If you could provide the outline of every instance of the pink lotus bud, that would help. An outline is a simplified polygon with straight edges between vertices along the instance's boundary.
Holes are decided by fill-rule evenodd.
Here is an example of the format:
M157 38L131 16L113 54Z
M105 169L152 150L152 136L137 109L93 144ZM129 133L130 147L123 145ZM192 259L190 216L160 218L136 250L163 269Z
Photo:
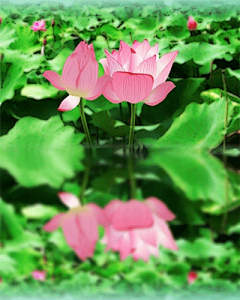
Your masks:
M43 43L43 45L46 45L47 41L46 42L46 38L44 38Z
M69 246L71 247L81 260L85 260L89 257L92 257L95 249L96 243L98 239L98 225L106 226L108 223L105 217L103 210L95 204L88 204L84 206L81 206L78 198L74 195L70 193L64 192L58 193L58 195L62 202L70 208L69 212L63 213L58 214L51 219L48 223L44 225L43 229L47 231L53 231L60 227L62 227L65 238Z
M190 271L188 274L188 283L191 284L198 278L198 276L197 272L193 271Z
M41 20L39 21L33 22L33 24L30 28L34 31L36 32L37 31L46 31L45 24L46 26L45 20Z
M60 90L65 90L68 92L69 96L62 101L58 109L60 111L67 111L71 110L77 106L80 101L81 96L82 97L88 100L93 100L99 97L103 92L103 91L112 79L109 75L105 75L99 78L98 77L98 70L99 66L97 60L96 62L93 46L92 44L88 45L85 41L81 41L72 54L68 57L63 67L62 76L52 71L45 71L43 75L53 86Z
M113 200L104 209L106 217L108 218L110 225L105 227L105 235L102 241L103 243L107 244L106 251L110 249L114 251L119 251L121 260L123 260L130 255L136 260L142 259L148 262L150 255L159 256L159 247L160 245L173 250L178 250L178 248L171 233L166 221L174 220L175 216L162 201L153 197L151 197L142 202L135 200L131 200L127 202L123 202L119 200Z
M55 25L55 21L56 20L52 19L51 24L52 27L56 26Z
M154 106L160 103L166 98L168 94L175 86L172 82L166 81L178 52L178 51L173 52L163 55L159 60L159 48L158 44L152 47L150 45L146 39L141 43L135 41L131 47L124 42L120 40L120 47L119 51L113 50L111 54L105 49L106 57L100 60L105 72L105 75L110 75L113 80L105 89L103 94L111 103L119 103L125 101L132 103L144 102L146 105Z
M33 278L39 281L45 281L46 279L46 271L44 271L34 270L32 273Z
M187 26L190 31L192 31L196 29L197 25L197 23L192 16L189 16L188 19Z
M0 16L0 26L2 22L2 18Z

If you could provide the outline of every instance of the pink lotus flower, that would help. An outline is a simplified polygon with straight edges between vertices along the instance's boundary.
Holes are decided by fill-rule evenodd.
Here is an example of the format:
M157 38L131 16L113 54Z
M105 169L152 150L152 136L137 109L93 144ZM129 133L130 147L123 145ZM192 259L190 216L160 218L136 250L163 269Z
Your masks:
M134 260L142 259L148 261L150 255L159 256L159 245L160 245L173 250L178 250L178 249L166 221L172 221L176 216L171 212L163 202L156 198L151 197L142 202L135 200L131 200L125 203L118 200L111 201L105 208L105 213L110 223L110 225L106 227L105 235L102 242L108 245L105 251L111 249L114 251L119 251L121 261L131 254Z
M190 271L188 274L188 283L191 284L198 278L198 276L197 272L193 271Z
M46 24L45 20L41 20L39 21L33 22L33 25L30 27L34 32L39 31L46 31L46 27L45 29Z
M187 26L190 31L191 31L195 30L197 26L197 22L195 20L192 16L189 16L188 19Z
M103 94L107 99L113 103L119 103L125 101L132 103L143 102L148 105L153 106L158 104L164 100L168 94L175 86L172 82L165 82L169 74L178 51L173 52L163 55L159 60L158 53L159 51L157 43L155 46L151 47L146 39L141 43L135 41L131 47L121 40L120 45L120 51L113 50L111 55L106 49L105 52L107 57L100 60L103 66L106 75L110 75L114 80L108 85Z
M60 111L67 111L71 110L77 106L80 101L80 97L82 97L89 100L93 100L99 97L102 93L104 89L109 83L111 81L111 77L107 75L98 78L98 70L99 66L97 60L96 62L93 46L92 44L88 45L83 40L76 48L72 54L68 57L63 68L62 76L52 71L48 71L44 72L43 76L55 87L60 90L65 90L68 92L69 96L62 101L58 109Z
M43 229L47 231L53 231L60 227L62 227L65 238L68 244L75 252L81 260L85 260L88 257L92 257L94 252L95 246L98 239L98 224L105 226L108 224L107 220L105 219L103 210L95 204L89 204L82 206L76 196L70 193L64 192L58 193L58 195L63 203L71 209L66 213L61 213L53 217L48 223L44 225Z
M34 270L32 273L33 278L39 281L45 281L46 279L46 271L44 271Z

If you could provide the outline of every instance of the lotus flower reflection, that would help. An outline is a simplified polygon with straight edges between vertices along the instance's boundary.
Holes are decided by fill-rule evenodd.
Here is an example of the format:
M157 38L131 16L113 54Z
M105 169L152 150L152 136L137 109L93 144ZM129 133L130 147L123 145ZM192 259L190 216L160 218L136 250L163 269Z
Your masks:
M107 222L104 217L103 210L95 204L89 204L81 206L79 201L77 197L70 193L64 192L60 192L59 196L61 200L70 210L66 213L61 213L52 218L44 227L44 230L49 231L53 231L60 227L62 227L65 238L69 246L71 247L81 260L85 260L88 257L92 257L94 252L96 243L98 239L98 225L107 225Z
M146 105L155 106L164 100L168 94L175 86L172 82L166 80L169 74L178 51L172 52L164 55L159 59L158 55L159 51L158 44L152 47L146 39L141 43L135 41L131 47L121 40L119 51L114 50L110 54L106 49L105 52L107 57L100 60L103 66L106 75L111 76L113 80L109 84L103 93L108 100L114 103L119 103L125 101L132 103L144 102Z
M175 216L167 207L163 202L156 198L151 197L142 202L132 200L125 202L118 200L111 201L105 208L105 213L110 223L110 225L106 227L106 232L102 242L107 244L106 250L111 249L114 251L119 251L121 260L123 260L131 254L135 261L141 259L148 261L150 255L159 256L159 245L160 245L173 250L179 250L176 244L166 221L174 220Z

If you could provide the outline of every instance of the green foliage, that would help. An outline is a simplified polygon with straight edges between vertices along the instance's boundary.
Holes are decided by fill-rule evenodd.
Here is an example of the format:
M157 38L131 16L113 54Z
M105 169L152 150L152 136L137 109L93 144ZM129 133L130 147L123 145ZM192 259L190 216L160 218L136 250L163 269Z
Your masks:
M30 187L46 183L54 187L58 187L63 183L64 179L73 177L75 172L83 168L79 161L83 156L83 148L79 144L85 135L79 133L75 135L73 128L63 125L59 117L53 117L49 120L45 121L30 117L25 117L18 121L14 127L7 135L1 137L1 155L2 159L0 165L2 168L6 168L16 179L22 186Z
M193 149L212 149L218 146L222 141L225 134L224 126L225 108L225 103L224 99L219 99L221 100L216 101L211 104L203 103L205 104L199 104L193 103L188 105L183 113L178 117L174 121L172 125L165 135L159 139L156 143L156 147L167 148L184 148L184 150ZM233 111L230 104L228 116L230 120Z

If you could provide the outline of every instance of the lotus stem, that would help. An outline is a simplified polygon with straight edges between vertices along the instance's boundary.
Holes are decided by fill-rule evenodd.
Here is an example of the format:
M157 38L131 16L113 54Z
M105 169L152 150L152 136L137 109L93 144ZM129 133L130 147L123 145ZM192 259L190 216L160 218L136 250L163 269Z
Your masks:
M225 153L224 155L226 148L226 136L227 130L228 114L228 104L227 89L226 85L225 70L222 70L222 79L224 91L224 96L226 101L225 106L225 118L224 122L225 134L223 144L223 154L225 157Z
M86 166L86 167L83 178L82 182L81 189L79 196L80 201L82 206L84 206L84 193L87 187L89 179L89 176L91 168L91 160L89 160Z
M129 142L129 146L130 152L131 154L133 149L134 133L135 124L136 108L136 104L132 104L131 102L131 121L130 125Z
M84 109L84 102L83 98L80 98L79 109L80 107L80 114L83 126L84 132L85 133L89 148L91 148L91 140L89 132L88 127L85 116Z
M131 199L135 199L136 195L136 183L134 175L133 160L133 155L130 155L129 158L129 168L128 166L129 173L130 189L130 197Z

